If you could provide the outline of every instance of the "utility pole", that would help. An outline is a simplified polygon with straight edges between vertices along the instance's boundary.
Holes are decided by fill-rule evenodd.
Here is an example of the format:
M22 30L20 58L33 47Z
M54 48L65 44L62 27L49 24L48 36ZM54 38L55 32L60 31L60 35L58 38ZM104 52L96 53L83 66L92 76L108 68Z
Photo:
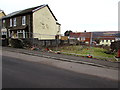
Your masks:
M90 32L90 46L89 56L86 57L91 58L92 58L92 55L90 53L92 53L91 49L92 51L92 41L93 35L92 37L92 32Z
M56 52L58 49L58 47L59 35L57 35L55 36L56 44Z

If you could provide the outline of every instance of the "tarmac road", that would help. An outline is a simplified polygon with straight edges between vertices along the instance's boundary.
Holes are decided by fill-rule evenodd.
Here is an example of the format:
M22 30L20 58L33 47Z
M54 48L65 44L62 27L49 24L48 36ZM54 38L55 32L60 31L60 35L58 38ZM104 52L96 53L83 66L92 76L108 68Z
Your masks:
M118 88L118 82L114 80L104 78L90 75L85 74L81 73L74 72L66 70L51 66L52 65L43 64L35 62L30 61L26 61L21 59L8 56L3 56L2 59L2 75L3 75L2 79L2 84L3 88ZM38 58L42 59L44 58L40 57Z

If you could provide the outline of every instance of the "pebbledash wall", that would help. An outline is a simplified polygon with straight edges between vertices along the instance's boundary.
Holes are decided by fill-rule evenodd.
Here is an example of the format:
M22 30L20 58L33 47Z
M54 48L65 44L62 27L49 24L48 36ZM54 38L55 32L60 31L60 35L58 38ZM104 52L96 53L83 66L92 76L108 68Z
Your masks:
M55 19L48 8L49 7L45 7L40 10L35 11L33 14L33 31L34 35L33 36L34 38L38 38L40 41L41 39L44 40L50 39L48 40L52 39L55 39L55 36L56 34L60 34L60 32L58 33L59 29L58 27L60 26L56 24L56 20Z

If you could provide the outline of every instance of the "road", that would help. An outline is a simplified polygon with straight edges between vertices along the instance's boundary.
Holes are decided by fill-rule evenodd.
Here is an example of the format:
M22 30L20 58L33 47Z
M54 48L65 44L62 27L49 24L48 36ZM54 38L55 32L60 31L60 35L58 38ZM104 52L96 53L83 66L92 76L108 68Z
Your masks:
M21 59L8 56L3 56L2 61L3 70L1 71L3 72L2 75L3 75L2 79L2 84L3 88L117 88L118 86L118 82L114 80L104 78L90 75L85 74L81 73L79 73L62 69L46 64L44 64L36 62L29 61ZM42 57L40 58L40 57L38 58L43 59Z

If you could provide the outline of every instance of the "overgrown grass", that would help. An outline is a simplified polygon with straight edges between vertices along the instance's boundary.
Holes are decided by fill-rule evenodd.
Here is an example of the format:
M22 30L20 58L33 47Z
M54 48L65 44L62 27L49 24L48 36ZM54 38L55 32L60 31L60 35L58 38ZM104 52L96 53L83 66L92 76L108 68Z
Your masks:
M115 61L115 60L114 56L117 54L106 54L105 51L108 51L106 49L95 47L81 46L63 46L65 47L61 47L57 48L57 50L58 50L62 52L73 53L78 54L76 55L80 54L80 56L84 55L83 56L87 55L91 55L96 58L98 59L102 59L111 61ZM52 50L56 50L55 48Z

